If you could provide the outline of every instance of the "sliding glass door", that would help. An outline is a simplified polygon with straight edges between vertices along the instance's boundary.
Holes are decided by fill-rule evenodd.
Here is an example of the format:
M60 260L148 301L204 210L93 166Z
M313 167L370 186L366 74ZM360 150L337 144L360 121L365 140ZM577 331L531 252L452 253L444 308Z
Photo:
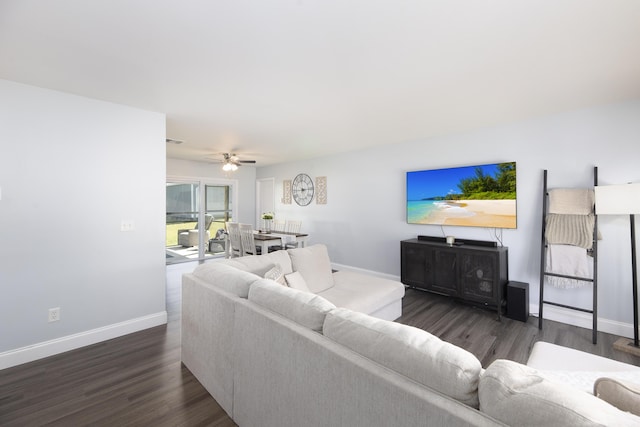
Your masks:
M234 185L229 182L215 182L170 180L166 185L166 256L168 264L172 263L204 259L208 257L224 256L226 243L224 234L225 222L233 220L233 213Z

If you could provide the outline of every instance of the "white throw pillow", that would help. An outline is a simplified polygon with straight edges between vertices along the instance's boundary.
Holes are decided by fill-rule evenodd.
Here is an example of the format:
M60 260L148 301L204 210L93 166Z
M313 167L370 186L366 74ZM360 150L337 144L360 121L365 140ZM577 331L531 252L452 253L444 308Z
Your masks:
M272 280L283 286L287 286L284 275L282 271L282 269L279 265L275 265L269 270L265 273L263 277L266 279Z
M333 304L320 296L279 285L269 280L261 279L252 285L249 291L248 299L257 304L314 331L321 332L326 314L336 308Z
M297 271L303 276L310 291L317 294L334 286L331 264L326 246L321 244L317 244L309 247L292 249L286 251L290 254L293 271Z
M291 288L306 292L310 292L305 280L298 271L285 275L286 284Z
M327 315L323 329L324 335L356 352L413 380L470 406L478 408L477 388L482 367L480 362L474 355L463 349L441 340L425 331L417 328L376 318L340 307Z
M533 368L509 360L496 360L486 370L481 377L479 387L480 410L509 425L520 426L539 426L564 425L597 426L608 425L622 426L639 425L640 418L622 411L590 394L570 386L550 381Z

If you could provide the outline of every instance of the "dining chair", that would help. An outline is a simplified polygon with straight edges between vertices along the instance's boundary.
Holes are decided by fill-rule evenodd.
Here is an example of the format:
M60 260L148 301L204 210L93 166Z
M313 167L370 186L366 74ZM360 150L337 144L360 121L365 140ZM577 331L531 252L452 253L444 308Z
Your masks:
M278 219L274 219L273 222L272 233L278 233L285 232L286 226L286 221L284 220ZM273 252L279 250L285 249L283 245L271 245L273 246L269 246L268 250L269 252Z
M289 233L296 233L296 234L300 232L301 226L302 221L297 221L287 220L286 223L286 229L285 231Z
M229 237L230 246L229 251L230 257L238 257L243 256L242 245L239 224L236 222L226 222L226 226Z
M285 231L286 221L284 220L275 219L274 218L273 223L272 231L277 233L278 232L283 232Z
M256 246L254 238L253 226L250 224L239 224L240 235L241 239L242 251L243 256L250 255L259 255L261 252L261 248Z
M302 221L299 221L287 220L285 230L287 233L291 233L296 234L300 233ZM286 249L299 247L298 246L298 242L293 242L291 243L287 243L285 246Z

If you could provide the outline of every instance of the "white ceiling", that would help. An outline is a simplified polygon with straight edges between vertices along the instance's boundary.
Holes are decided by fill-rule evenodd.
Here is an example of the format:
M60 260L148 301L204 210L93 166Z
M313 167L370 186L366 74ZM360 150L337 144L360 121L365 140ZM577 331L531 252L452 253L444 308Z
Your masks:
M557 112L640 97L640 0L147 0L0 0L0 78L167 113L167 137L186 141L183 145L167 145L168 157L201 160L229 150L258 160L258 166L459 132Z

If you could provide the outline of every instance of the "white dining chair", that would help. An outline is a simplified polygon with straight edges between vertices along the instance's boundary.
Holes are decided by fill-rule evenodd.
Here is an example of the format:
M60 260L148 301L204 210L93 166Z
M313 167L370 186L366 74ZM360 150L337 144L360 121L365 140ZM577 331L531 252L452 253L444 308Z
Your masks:
M302 221L288 220L287 219L285 230L287 233L291 233L296 234L300 233ZM298 246L298 242L294 242L290 243L287 243L285 246L286 249L299 247Z
M230 247L229 252L230 257L238 257L243 256L241 238L239 224L235 222L226 222L226 226L227 232L229 236L229 243Z
M286 222L285 220L275 219L274 218L273 223L272 231L277 233L278 232L285 232Z
M253 226L250 224L239 224L240 234L241 239L242 249L243 256L250 255L260 255L260 248L255 245Z
M285 232L286 228L286 221L281 219L274 219L273 222L272 233L280 233ZM273 246L269 246L268 251L271 252L284 249L286 248L282 245L271 245Z
M288 220L286 222L286 227L285 231L288 233L296 233L296 234L300 232L301 226L302 221L298 221Z

